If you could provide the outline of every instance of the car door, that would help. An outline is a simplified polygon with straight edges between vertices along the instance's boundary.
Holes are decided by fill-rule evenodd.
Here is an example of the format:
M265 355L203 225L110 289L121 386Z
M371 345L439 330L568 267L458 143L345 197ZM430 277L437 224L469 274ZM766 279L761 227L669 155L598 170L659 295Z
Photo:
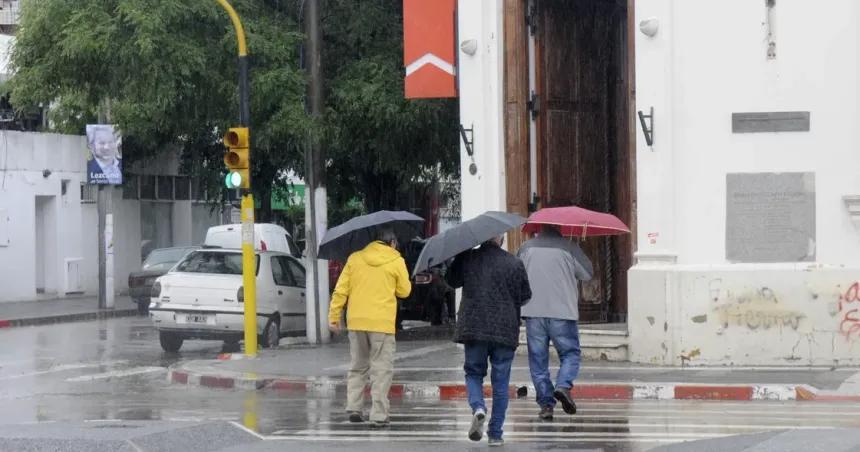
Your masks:
M281 267L276 266L266 254L260 253L260 267L258 271L256 294L257 313L268 315L278 311L283 303L280 299L284 297L277 294L277 286L275 282L281 275L277 274Z
M283 260L291 274L294 285L290 288L293 295L290 299L290 315L296 322L297 325L296 330L306 330L306 315L307 311L306 298L306 274L304 266L295 258L284 256Z
M289 265L289 257L280 255L272 257L271 263L273 268L273 275L275 280L277 300L279 304L278 309L281 314L281 332L305 330L304 311L304 289L298 286L298 282L295 279Z

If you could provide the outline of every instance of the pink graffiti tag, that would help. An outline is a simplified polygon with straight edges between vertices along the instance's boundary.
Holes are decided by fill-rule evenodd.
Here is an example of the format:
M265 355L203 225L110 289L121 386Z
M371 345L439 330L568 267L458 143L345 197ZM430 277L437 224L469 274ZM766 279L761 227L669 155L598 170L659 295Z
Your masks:
M839 300L839 310L841 317L840 328L840 332L845 338L850 340L854 336L860 337L860 308L849 309L852 304L856 303L860 304L860 282L854 282L848 289L844 295L840 295Z

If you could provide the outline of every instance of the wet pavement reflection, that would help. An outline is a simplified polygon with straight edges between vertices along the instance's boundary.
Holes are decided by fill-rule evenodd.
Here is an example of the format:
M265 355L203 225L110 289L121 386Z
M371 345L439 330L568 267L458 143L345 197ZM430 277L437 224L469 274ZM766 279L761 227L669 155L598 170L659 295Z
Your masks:
M391 427L374 431L365 424L349 424L343 409L343 400L335 397L308 397L304 394L274 391L215 390L168 383L166 366L188 359L213 358L223 349L218 342L188 342L179 354L164 354L147 319L137 318L0 330L0 414L0 424L115 420L132 421L166 421L175 423L229 421L283 444L401 444L451 443L471 445L465 437L471 418L466 402L414 399L392 400ZM860 407L850 404L806 404L799 402L595 401L580 401L578 415L568 416L558 410L554 422L538 421L536 404L530 399L511 400L505 427L506 442L533 446L534 450L566 449L575 447L634 452L677 442L787 429L860 427Z

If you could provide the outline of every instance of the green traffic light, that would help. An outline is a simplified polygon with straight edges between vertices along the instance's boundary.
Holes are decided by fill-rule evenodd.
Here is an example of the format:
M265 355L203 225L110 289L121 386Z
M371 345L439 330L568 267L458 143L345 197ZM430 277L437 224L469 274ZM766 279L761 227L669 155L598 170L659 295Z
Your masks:
M226 175L225 184L228 189L236 189L241 187L242 181L242 175L238 172L231 172Z

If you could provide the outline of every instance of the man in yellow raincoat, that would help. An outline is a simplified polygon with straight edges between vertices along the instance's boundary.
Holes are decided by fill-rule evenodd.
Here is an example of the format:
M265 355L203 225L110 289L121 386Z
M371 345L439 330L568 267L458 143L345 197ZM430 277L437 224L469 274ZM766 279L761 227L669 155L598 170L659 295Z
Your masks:
M364 389L370 379L372 404L369 418L372 427L385 427L389 425L389 404L388 395L392 380L395 349L395 326L397 311L397 298L407 298L412 290L404 259L397 250L397 240L393 229L384 228L379 230L376 240L350 256L337 282L330 306L329 325L331 330L336 332L341 330L340 321L344 307L348 305L346 326L349 333L351 365L348 375L347 411L351 422L363 422Z

